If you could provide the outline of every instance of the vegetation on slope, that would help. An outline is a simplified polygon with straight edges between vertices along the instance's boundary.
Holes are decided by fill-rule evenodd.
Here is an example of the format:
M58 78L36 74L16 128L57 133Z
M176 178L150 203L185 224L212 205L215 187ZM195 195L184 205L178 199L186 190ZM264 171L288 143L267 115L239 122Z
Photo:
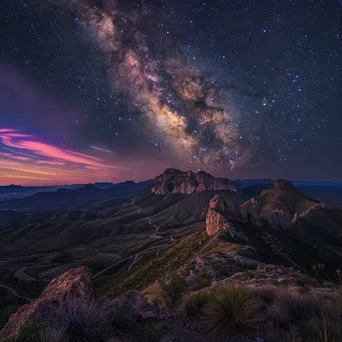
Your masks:
M130 289L143 290L160 279L169 278L185 264L198 256L203 256L215 253L234 253L245 248L245 246L237 244L221 241L216 237L209 237L206 232L202 231L188 236L180 241L173 244L170 248L166 250L164 255L155 257L141 264L137 264L135 269L131 270L124 270L118 273L113 280L98 290L100 298L114 297Z

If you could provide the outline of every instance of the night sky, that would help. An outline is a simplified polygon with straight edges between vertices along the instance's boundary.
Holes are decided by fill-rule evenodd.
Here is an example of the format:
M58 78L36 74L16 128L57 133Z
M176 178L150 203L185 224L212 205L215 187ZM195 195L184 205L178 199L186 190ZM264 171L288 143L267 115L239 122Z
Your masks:
M203 169L217 176L237 178L282 177L292 179L341 180L342 155L342 0L210 0L206 1L144 0L67 0L1 0L0 8L0 184L59 184L104 181L142 180L155 176L168 167L197 170Z

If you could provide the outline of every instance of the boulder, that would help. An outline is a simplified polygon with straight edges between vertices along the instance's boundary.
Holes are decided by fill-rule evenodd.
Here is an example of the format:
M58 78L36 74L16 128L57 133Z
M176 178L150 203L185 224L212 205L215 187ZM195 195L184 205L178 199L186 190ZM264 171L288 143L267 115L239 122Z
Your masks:
M92 299L94 294L93 292L92 273L87 267L83 266L82 267L71 269L57 278L53 279L35 302L31 304L23 305L17 312L10 316L9 321L1 331L0 334L0 340L10 337L18 335L21 326L25 324L36 324L42 321L48 316L52 314L58 306L63 305L63 302L67 301L72 298L84 298L86 301Z

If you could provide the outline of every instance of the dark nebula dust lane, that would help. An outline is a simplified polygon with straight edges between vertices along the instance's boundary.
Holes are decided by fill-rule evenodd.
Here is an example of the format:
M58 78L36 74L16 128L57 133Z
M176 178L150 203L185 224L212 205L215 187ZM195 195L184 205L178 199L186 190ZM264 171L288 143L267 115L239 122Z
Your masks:
M196 1L178 2L166 0L123 1L119 0L23 1L3 1L0 5L0 37L2 44L0 51L0 175L1 183L8 184L8 172L15 172L17 183L55 183L61 174L64 182L72 182L76 179L91 181L96 179L115 181L131 178L137 180L152 176L167 167L197 170L201 169L230 178L275 177L322 179L339 179L342 165L341 97L342 79L339 57L341 53L340 20L342 9L340 1L312 2L301 0L275 3L271 1ZM74 158L78 153L83 159Z

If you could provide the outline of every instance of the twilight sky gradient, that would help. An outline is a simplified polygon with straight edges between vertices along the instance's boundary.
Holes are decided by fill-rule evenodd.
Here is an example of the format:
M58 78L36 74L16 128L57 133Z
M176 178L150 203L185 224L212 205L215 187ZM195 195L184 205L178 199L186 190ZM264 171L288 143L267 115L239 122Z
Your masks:
M198 170L205 169L213 174L233 178L285 177L292 179L341 179L342 160L341 99L342 79L341 65L342 1L279 0L237 0L233 1L109 0L3 0L0 7L0 184L49 185L103 181L143 180L154 176L167 167Z

